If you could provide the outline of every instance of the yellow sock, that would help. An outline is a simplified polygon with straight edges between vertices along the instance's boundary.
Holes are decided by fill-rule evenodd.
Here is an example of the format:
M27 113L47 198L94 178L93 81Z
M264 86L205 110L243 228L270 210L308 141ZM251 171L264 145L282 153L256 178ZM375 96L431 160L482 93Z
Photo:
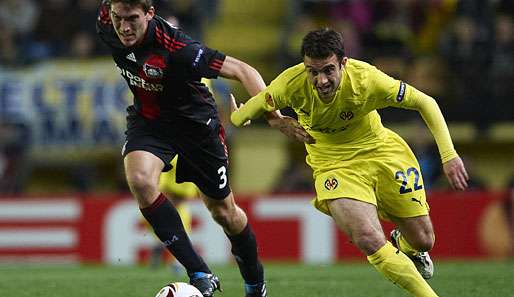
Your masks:
M403 235L404 234L400 234L397 244L398 244L398 249L404 253L408 256L416 256L420 251L413 248L407 241Z
M180 203L176 208L178 213L181 218L184 228L188 234L189 232L190 234L192 227L192 217L191 213L187 204L187 202L183 203Z
M416 256L419 252L419 251L415 249L406 241L404 236L402 235L400 235L398 241L398 249L404 253L408 256Z
M421 276L412 262L405 254L399 251L388 241L386 244L373 254L367 257L369 262L381 273L388 279L413 295L417 297L437 297L437 295L428 284Z

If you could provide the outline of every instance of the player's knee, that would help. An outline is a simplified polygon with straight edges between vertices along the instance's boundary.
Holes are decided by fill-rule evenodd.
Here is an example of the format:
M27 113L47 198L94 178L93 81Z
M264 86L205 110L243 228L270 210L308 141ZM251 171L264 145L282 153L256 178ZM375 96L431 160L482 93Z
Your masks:
M149 177L149 175L142 171L138 171L127 174L127 182L130 188L133 193L139 196L145 194L143 193L151 192L157 188L157 184Z
M414 244L416 245L414 248L422 252L429 251L432 249L435 243L435 238L433 234L431 233L423 233L418 239L416 243Z
M225 207L215 206L217 207L210 207L209 210L213 219L220 225L223 227L226 227L230 225L231 215L229 209Z
M435 237L432 231L430 230L421 230L416 233L411 235L411 237L406 238L406 239L411 246L413 248L418 251L424 252L426 251L430 251L433 247L435 243Z
M225 231L230 234L236 234L241 231L241 229L245 226L247 221L246 216L237 206L229 206L223 205L225 206L210 207L209 210L214 220L221 226L222 226Z
M384 245L386 241L384 235L374 230L363 230L365 231L355 232L352 235L352 240L357 247L363 252L367 255L370 255L374 253Z

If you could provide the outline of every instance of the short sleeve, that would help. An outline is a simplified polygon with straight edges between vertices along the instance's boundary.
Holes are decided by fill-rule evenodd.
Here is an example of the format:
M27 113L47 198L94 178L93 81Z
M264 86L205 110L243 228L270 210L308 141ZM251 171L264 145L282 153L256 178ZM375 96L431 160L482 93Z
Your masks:
M200 80L202 78L208 78L210 79L218 77L226 57L223 53L205 46L199 42L189 39L183 39L186 45L175 53L172 57L172 61L171 63L179 69L183 69L182 75L186 75L188 79Z
M225 60L226 56L222 53L216 50L206 47L198 46L195 50L194 58L192 61L193 69L193 73L200 77L211 78L217 78L219 75L222 66Z

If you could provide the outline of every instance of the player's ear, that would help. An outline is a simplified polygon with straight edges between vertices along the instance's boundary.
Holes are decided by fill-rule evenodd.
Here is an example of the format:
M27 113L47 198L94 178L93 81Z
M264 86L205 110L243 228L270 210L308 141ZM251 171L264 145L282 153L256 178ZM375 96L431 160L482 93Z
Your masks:
M155 13L155 8L152 6L151 5L147 12L145 18L146 16L146 20L149 21L154 17Z
M348 56L347 58L346 56L342 58L341 63L341 67L342 67L346 66L347 60L348 62Z

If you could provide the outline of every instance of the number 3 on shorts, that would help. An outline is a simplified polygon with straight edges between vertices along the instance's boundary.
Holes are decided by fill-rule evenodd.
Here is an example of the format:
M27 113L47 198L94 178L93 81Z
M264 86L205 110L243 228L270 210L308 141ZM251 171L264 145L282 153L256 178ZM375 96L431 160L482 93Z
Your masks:
M220 176L220 180L219 189L223 189L226 186L227 182L226 168L225 166L221 166L217 171Z

